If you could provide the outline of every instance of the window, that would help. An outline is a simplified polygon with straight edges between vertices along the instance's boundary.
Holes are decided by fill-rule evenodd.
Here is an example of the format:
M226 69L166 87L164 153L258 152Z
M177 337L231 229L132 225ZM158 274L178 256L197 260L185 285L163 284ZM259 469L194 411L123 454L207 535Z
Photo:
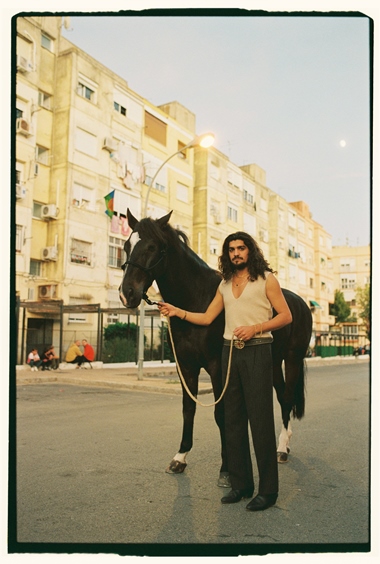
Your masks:
M266 199L262 198L260 200L260 209L263 211L267 212L268 210L268 201Z
M219 180L220 178L220 169L219 165L212 162L210 162L209 167L209 173L210 177L216 180Z
M187 157L187 149L183 150L186 145L186 144L180 141L178 141L178 152L179 150L178 156L179 158L186 159Z
M296 228L296 214L292 212L289 211L288 214L288 221L289 227Z
M292 264L289 264L289 276L290 280L294 281L296 280L297 270L296 266Z
M75 149L88 155L96 158L97 150L97 137L94 135L80 128L76 128L75 133L74 139Z
M254 203L254 199L253 194L249 193L248 191L244 189L243 192L243 200L249 204L253 204Z
M256 217L247 213L243 212L243 230L254 236L256 235Z
M16 185L20 185L21 183L21 171L19 170L17 170L15 171L16 175Z
M119 113L124 116L126 116L127 112L126 108L120 104L118 102L114 101L114 109Z
M261 228L259 231L259 237L260 241L262 241L268 243L269 241L269 233L267 229Z
M189 199L189 187L179 182L177 182L177 199L183 202L188 203Z
M95 95L95 91L86 85L80 82L78 82L77 90L77 94L84 98L85 98L90 101L94 101Z
M306 272L303 270L299 269L299 283L304 286L306 285Z
M352 278L341 278L341 289L355 289L356 285L356 279Z
M52 96L41 91L39 91L38 94L38 102L39 106L43 107L46 109L51 109L51 102Z
M15 249L17 252L21 252L23 244L23 226L19 225L16 225L15 247Z
M74 183L73 188L73 198L72 202L74 206L84 209L90 210L94 210L95 205L94 202L94 191L91 189L76 183Z
M242 180L241 173L238 171L230 169L227 169L227 181L230 186L236 189L241 189L242 185Z
M311 278L309 280L309 287L312 288L314 287L314 280L315 279Z
M143 152L143 158L145 174L145 178L144 183L149 186L150 186L153 178L162 164L162 161L161 161L148 153ZM163 167L158 174L156 178L154 188L164 193L166 192L167 178L167 167Z
M78 311L71 312L69 313L68 322L71 323L86 323L87 321L87 315L79 310L78 308ZM69 301L69 305L86 305L88 304L88 300L84 300L79 298L71 298L70 296Z
M70 251L70 259L71 263L91 266L91 256L92 244L87 242L82 241L77 239L72 239L72 243Z
M218 253L218 240L212 237L210 239L210 254L213 255L217 255Z
M49 150L41 146L36 146L36 162L40 163L41 164L48 165L49 163Z
M109 236L109 249L108 266L120 268L124 261L125 254L124 251L124 246L125 240L115 237Z
M42 272L42 262L38 260L32 259L30 261L29 274L33 276L40 277Z
M50 51L52 51L52 48L53 44L51 38L46 35L43 32L41 35L41 46L49 50Z
M145 110L145 135L153 139L166 146L167 124L151 114Z
M18 108L16 108L16 119L21 118L23 117L24 111Z
M238 213L237 209L229 205L228 204L227 213L228 220L232 221L236 223L237 223L238 219Z
M34 201L33 204L32 214L33 218L41 218L42 208L44 204L39 203Z

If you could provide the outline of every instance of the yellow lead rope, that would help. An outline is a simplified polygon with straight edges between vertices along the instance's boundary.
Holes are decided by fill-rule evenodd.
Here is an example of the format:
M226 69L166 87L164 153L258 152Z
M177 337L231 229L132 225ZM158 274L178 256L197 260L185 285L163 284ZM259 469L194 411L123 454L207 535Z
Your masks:
M170 319L171 318L167 317L169 333L172 347L174 356L176 363L178 372L182 383L186 391L193 401L204 407L210 407L214 406L221 401L224 395L228 385L230 376L230 372L232 355L233 343L233 339L231 339L227 372L225 385L223 390L219 398L214 402L210 404L205 404L199 401L190 391L186 383L181 370L177 357L171 330Z

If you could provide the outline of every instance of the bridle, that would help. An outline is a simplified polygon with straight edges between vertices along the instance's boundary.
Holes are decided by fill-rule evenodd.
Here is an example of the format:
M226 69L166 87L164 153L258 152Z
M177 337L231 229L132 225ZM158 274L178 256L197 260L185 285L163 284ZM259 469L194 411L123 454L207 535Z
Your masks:
M145 272L149 272L152 270L165 258L167 250L166 248L165 248L160 251L161 255L157 262L151 266L147 267L144 266L132 261L128 260L124 263L121 265L121 269L124 271L128 265L134 266L144 271Z
M160 251L160 257L155 264L151 265L153 266L146 267L130 260L128 260L120 266L122 267L121 268L124 272L128 264L148 273L152 270L165 258L167 252L167 248L166 247ZM149 299L146 292L143 292L142 297L147 304L150 305L158 305L158 302L154 302Z

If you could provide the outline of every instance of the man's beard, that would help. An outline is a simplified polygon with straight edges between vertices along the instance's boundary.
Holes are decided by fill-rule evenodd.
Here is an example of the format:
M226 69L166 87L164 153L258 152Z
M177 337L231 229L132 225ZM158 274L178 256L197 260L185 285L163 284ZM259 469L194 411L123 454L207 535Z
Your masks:
M237 270L238 271L242 270L246 268L248 264L247 262L243 262L235 264L233 261L233 270Z

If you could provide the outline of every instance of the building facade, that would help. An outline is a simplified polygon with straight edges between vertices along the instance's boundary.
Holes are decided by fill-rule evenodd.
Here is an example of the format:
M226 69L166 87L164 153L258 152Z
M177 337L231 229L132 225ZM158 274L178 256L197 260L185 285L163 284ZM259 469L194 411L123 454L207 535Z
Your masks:
M283 286L301 295L312 309L314 332L326 332L335 323L328 306L334 301L334 288L346 284L343 270L353 263L349 255L338 256L340 248L332 248L330 235L313 219L306 202L289 203L266 185L266 172L256 164L238 166L217 149L185 148L196 136L196 115L176 101L156 107L129 87L127 82L61 36L64 19L56 16L21 17L17 19L15 126L16 145L14 169L15 179L15 281L17 296L24 305L25 317L26 345L39 342L56 344L62 321L56 310L47 308L48 303L60 302L73 308L63 316L64 341L59 345L62 359L70 341L83 337L94 343L97 320L91 308L97 304L109 309L120 307L118 292L122 273L120 268L125 259L123 246L130 234L126 211L128 207L137 218L147 215L157 219L172 210L171 224L186 233L192 247L212 268L216 268L223 241L229 233L241 230L248 232L256 239ZM354 255L358 284L368 273L366 260ZM125 321L129 314L109 312L104 322ZM347 264L340 263L347 256Z

